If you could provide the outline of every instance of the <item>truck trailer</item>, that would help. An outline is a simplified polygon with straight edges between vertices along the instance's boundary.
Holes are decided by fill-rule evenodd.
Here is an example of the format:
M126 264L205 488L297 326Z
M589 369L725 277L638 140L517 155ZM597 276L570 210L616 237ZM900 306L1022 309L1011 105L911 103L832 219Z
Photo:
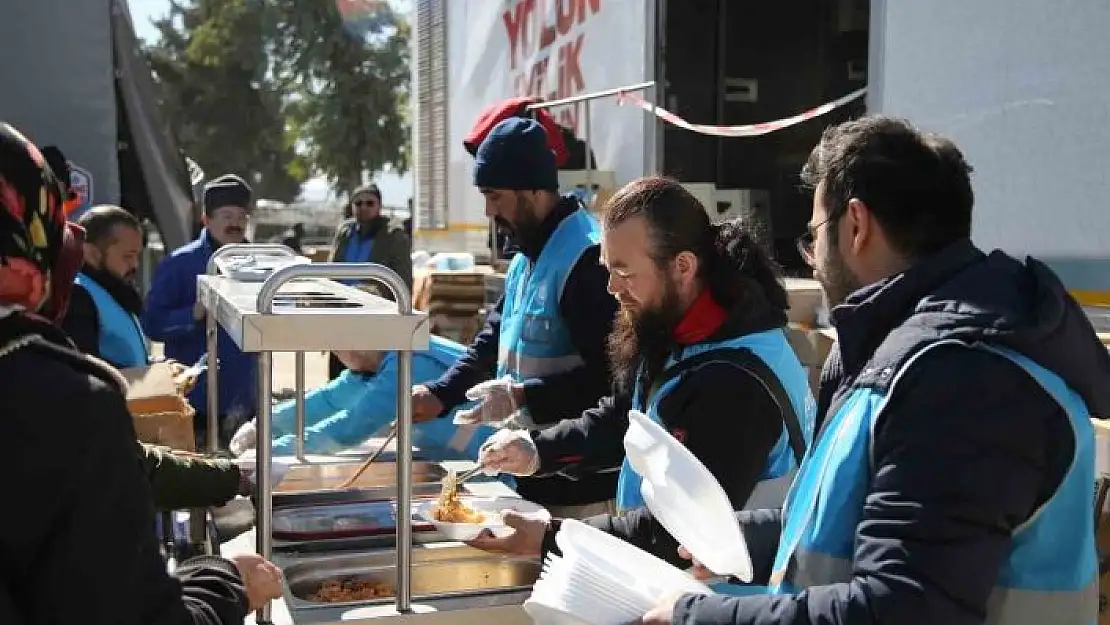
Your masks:
M1101 97L1110 67L1110 4L1090 1L1056 3L1037 0L931 0L927 2L847 0L746 3L733 0L417 0L414 43L417 244L432 248L480 250L488 243L481 196L470 184L471 162L460 141L481 109L501 98L529 94L556 101L649 81L655 85L638 96L691 123L728 127L780 120L866 88L866 98L854 99L810 120L754 137L722 137L688 131L615 96L591 100L587 124L581 104L554 108L555 116L581 136L588 130L599 170L612 173L616 187L646 173L662 172L688 184L713 214L738 200L769 233L778 260L795 276L808 273L792 244L809 218L810 200L797 188L799 169L826 126L870 112L901 116L955 139L975 168L976 209L973 236L981 246L1045 259L1085 305L1110 305L1110 244L1102 242L1110 217L1100 204L1110 193L1110 182L1100 167L1110 161L1110 101Z

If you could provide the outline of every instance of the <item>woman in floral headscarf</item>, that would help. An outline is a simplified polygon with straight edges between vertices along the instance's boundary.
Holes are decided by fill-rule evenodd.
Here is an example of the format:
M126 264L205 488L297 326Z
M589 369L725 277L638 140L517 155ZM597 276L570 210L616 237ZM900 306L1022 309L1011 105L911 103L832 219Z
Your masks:
M0 162L4 162L4 170L0 176L0 254L0 306L8 311L15 310L38 312L48 302L52 288L51 275L62 264L67 232L60 187L39 151L16 131L7 125L0 127ZM64 292L57 295L63 300L68 293Z
M61 190L38 149L12 128L0 122L0 439L6 447L0 458L0 474L5 478L5 498L28 513L0 516L0 623L84 623L93 625L220 624L241 623L249 610L280 594L280 572L257 556L241 556L232 561L209 557L184 563L174 579L167 575L152 524L154 512L148 481L136 459L135 436L117 372L73 350L66 336L52 322L61 313L81 257L81 232L65 224Z

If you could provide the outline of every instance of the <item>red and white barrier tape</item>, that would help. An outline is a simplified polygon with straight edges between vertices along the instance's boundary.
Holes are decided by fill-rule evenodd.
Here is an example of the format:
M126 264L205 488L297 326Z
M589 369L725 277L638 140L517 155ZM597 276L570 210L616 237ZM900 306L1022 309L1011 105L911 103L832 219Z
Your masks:
M644 110L675 126L697 133L720 137L751 137L764 135L826 114L863 96L868 90L864 87L838 99L821 105L794 116L769 122L736 126L721 126L690 123L671 112L656 106L634 93L621 93L617 95L618 104L622 105L627 102Z

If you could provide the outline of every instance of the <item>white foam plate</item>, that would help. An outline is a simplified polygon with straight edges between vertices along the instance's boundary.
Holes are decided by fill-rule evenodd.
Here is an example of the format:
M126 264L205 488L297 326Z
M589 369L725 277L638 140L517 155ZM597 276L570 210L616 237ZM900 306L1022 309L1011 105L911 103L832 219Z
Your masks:
M442 535L451 540L465 541L474 539L484 530L489 529L495 536L503 537L511 534L513 530L504 523L501 513L507 510L512 510L532 518L550 520L550 513L540 505L519 498L507 497L485 498L461 496L462 503L484 515L481 523L450 523L437 520L434 514L438 507L438 501L426 501L416 509L417 516L433 524Z
M556 541L565 558L574 556L587 560L597 573L652 596L678 592L711 594L709 588L686 573L664 561L626 542L579 521L567 519L562 522L560 530L556 535Z
M627 456L631 465L642 478L641 491L647 506L663 527L706 567L718 575L732 575L748 583L753 577L751 560L744 537L727 494L706 467L683 445L658 424L642 413L633 410L628 412L629 426L624 441Z

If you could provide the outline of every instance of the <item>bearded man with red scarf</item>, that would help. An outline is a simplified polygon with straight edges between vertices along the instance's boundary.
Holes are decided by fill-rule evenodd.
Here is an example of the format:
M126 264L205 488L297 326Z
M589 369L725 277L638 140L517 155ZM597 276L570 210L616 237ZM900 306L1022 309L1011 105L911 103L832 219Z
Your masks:
M487 440L479 460L485 467L517 475L580 474L621 461L630 408L645 413L685 445L712 473L737 509L779 506L812 434L815 409L806 374L785 337L787 296L775 265L739 222L712 224L700 202L675 181L655 176L631 182L612 197L604 210L601 256L610 273L609 291L621 305L608 345L616 383L613 394L579 417L536 433L502 430ZM684 566L676 540L650 516L640 494L640 478L625 460L618 483L617 503L620 514L595 516L586 522L679 566ZM535 556L552 549L559 522L534 521L508 512L505 520L517 531L507 538L481 537L472 543L478 548Z

